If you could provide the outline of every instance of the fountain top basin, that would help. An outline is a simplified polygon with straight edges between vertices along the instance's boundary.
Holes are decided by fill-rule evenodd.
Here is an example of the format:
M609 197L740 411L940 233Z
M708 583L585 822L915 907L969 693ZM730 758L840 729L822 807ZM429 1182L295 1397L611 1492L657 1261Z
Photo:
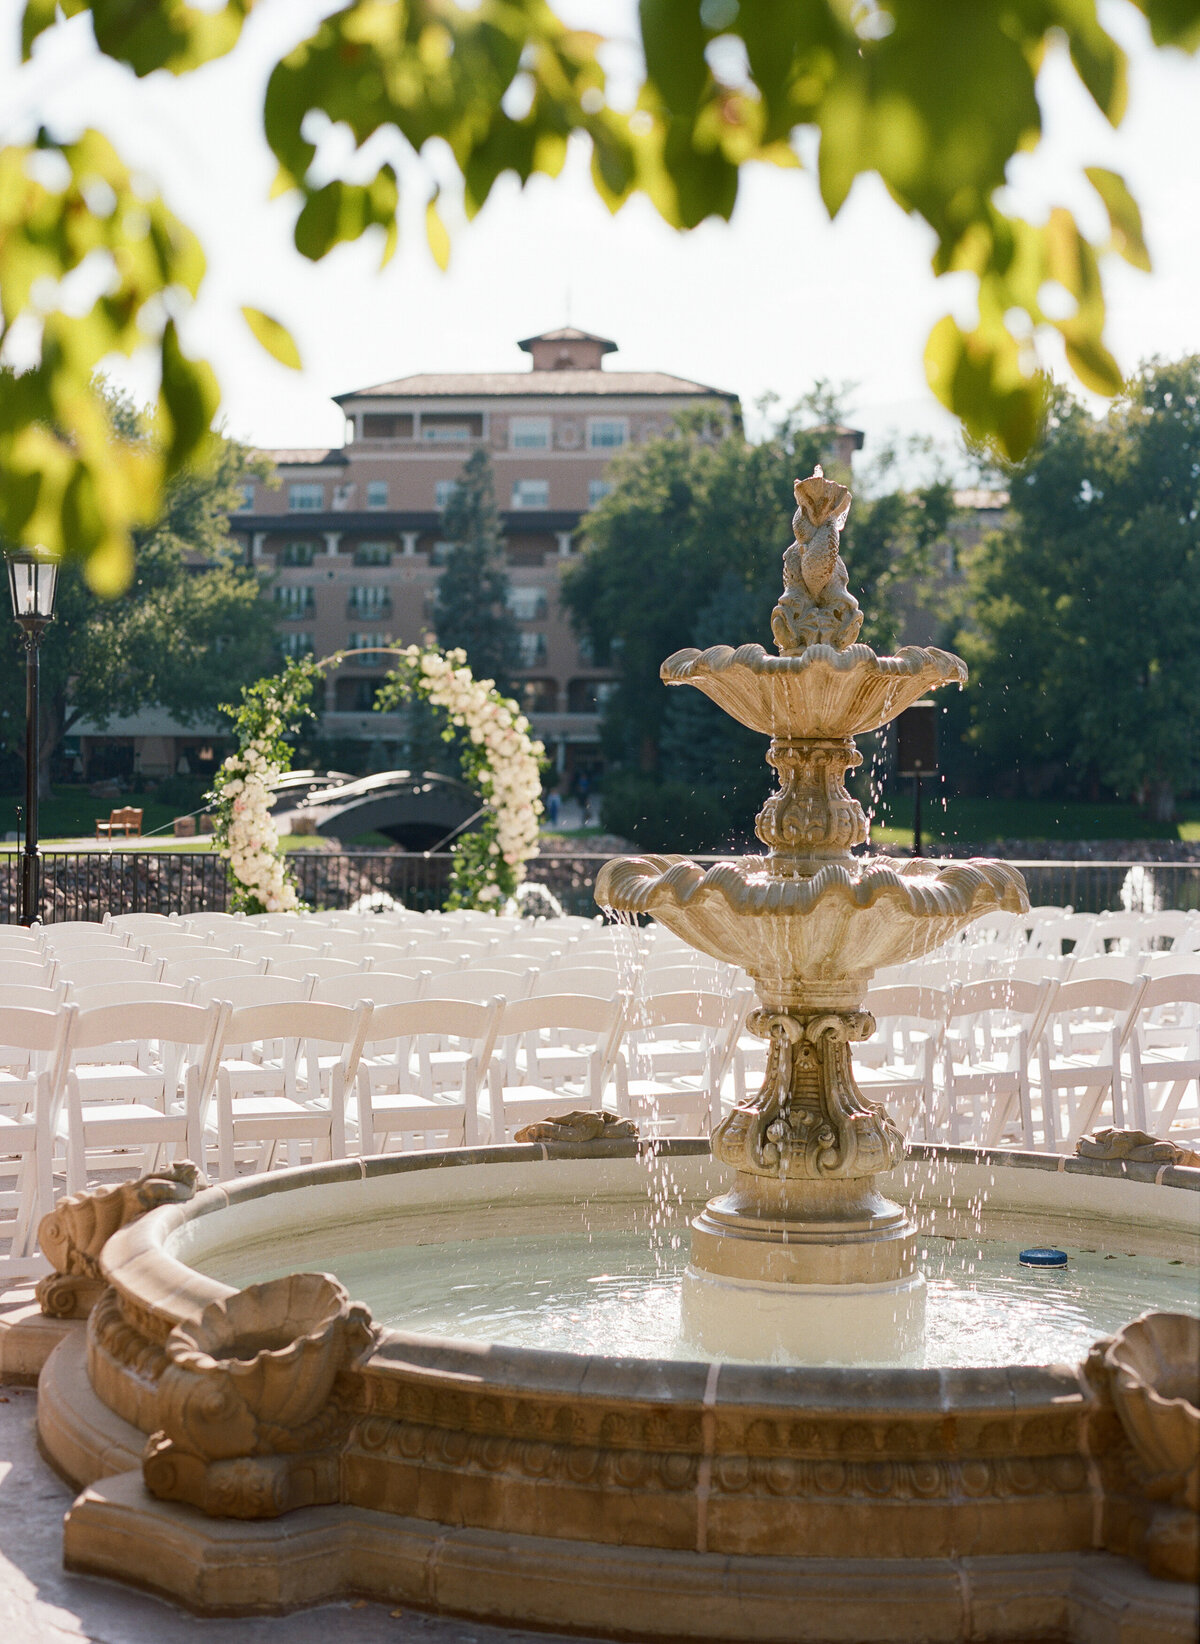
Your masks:
M903 647L893 656L879 656L863 643L840 649L828 644L812 644L797 655L772 655L755 642L735 648L721 644L702 651L691 647L676 652L661 665L660 676L667 685L692 684L748 728L771 736L842 740L879 729L929 691L950 683L965 684L967 669L961 658L935 648Z

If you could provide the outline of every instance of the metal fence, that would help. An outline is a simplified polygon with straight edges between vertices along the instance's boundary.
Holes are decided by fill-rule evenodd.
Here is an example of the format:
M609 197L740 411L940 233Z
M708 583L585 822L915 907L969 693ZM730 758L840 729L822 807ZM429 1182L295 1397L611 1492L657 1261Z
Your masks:
M145 911L184 914L225 909L229 894L224 862L211 852L115 850L108 851L48 852L43 856L42 920L102 920L106 913ZM1014 862L1024 873L1032 902L1095 912L1111 909L1200 908L1200 863L1057 861ZM390 850L329 853L315 850L294 852L289 858L305 902L316 908L345 908L366 897L384 893L408 907L423 910L439 908L445 899L452 857ZM594 914L594 880L606 857L583 851L539 855L529 866L529 880L545 885L567 912ZM0 923L16 921L19 907L20 855L14 852L0 856ZM703 864L726 859L715 856L693 858Z

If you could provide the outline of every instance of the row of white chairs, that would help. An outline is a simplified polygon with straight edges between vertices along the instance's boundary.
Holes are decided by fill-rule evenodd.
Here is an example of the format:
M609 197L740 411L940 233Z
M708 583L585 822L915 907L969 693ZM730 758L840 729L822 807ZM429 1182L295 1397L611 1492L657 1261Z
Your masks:
M1109 961L1082 962L1068 979L995 977L950 988L909 983L872 989L867 998L878 1029L856 1056L860 1083L868 1094L878 1094L912 1135L925 1140L1015 1145L1054 1152L1071 1152L1081 1136L1103 1121L1188 1141L1200 1136L1200 969L1171 968L1153 976Z
M268 1169L280 1156L297 1163L303 1147L314 1160L402 1145L461 1145L510 1138L517 1127L571 1106L603 1106L640 1118L643 1129L707 1130L719 1116L720 1092L746 1005L737 993L679 992L635 1003L625 995L544 994L534 999L414 998L409 978L370 974L325 980L249 977L260 1002L235 1004L222 997L177 998L168 983L147 983L122 1002L67 1002L52 1010L0 1004L0 1147L14 1180L0 1207L12 1212L11 1259L30 1258L37 1221L49 1206L56 1172L74 1192L103 1169L150 1166L165 1155L193 1157L216 1177L231 1177L241 1163Z

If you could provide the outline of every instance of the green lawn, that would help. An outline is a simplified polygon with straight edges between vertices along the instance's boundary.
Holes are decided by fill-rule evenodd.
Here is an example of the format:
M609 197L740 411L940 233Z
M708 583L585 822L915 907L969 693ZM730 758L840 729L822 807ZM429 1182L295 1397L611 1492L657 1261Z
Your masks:
M106 820L114 807L127 805L143 809L143 833L149 833L164 826L169 830L174 818L192 809L192 805L175 805L161 802L152 794L133 792L116 799L95 798L82 786L57 786L39 804L39 832L43 840L94 837L96 820ZM18 823L17 810L24 805L24 794L0 796L0 836L11 831L23 831L23 823Z
M1135 806L1074 801L1031 801L954 798L945 801L924 793L922 807L922 834L932 841L964 841L984 843L1006 839L1037 840L1200 839L1200 803L1182 803L1176 824L1157 823ZM912 795L888 797L877 810L871 827L875 842L912 845Z
M143 836L130 838L119 836L112 841L114 848L166 848L191 851L211 849L211 836L175 837L171 827L176 816L190 813L192 804L166 804L151 794L135 792L122 795L119 800L95 798L84 787L58 786L39 804L39 843L45 848L82 839L94 840L96 820L106 820L114 807L127 805L143 809ZM18 808L24 804L24 796L0 796L0 851L17 849L23 836L23 821L18 821ZM282 843L285 850L326 849L325 842L317 838L285 836ZM18 842L3 842L4 833L17 832ZM106 839L96 842L102 848L108 848Z

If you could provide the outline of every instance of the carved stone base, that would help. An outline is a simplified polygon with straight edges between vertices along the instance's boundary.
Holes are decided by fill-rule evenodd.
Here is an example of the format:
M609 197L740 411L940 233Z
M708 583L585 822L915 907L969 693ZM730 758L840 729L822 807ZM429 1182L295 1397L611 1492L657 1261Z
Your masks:
M692 1223L692 1264L699 1270L733 1279L805 1286L861 1285L901 1282L917 1274L916 1227L904 1209L878 1192L871 1178L821 1183L798 1181L778 1182L739 1171L731 1191L710 1201Z
M143 1456L143 1475L148 1490L161 1500L185 1502L214 1517L257 1519L275 1517L301 1508L336 1503L340 1494L340 1454L336 1448L285 1454L241 1456L213 1460L188 1452L159 1432L150 1437Z
M682 1298L682 1332L694 1347L715 1357L777 1360L781 1355L805 1363L921 1362L926 1285L917 1268L917 1229L904 1210L878 1192L871 1180L778 1181L740 1172L731 1191L710 1201L692 1223L692 1263L685 1277Z
M816 1286L737 1280L688 1267L681 1290L681 1334L691 1349L708 1358L764 1363L784 1360L809 1366L862 1365L920 1366L923 1359L926 1286L922 1275L877 1284Z
M974 1644L1026 1644L1033 1638L1103 1639L1105 1644L1195 1644L1197 1618L1196 1592L1180 1583L1157 1582L1126 1560L1095 1552L1058 1552L993 1556L874 1557L865 1539L862 1558L785 1558L680 1552L438 1525L360 1508L311 1508L288 1518L252 1523L216 1520L148 1496L137 1471L102 1480L79 1497L65 1519L64 1558L66 1569L134 1583L208 1615L276 1613L356 1595L499 1624L624 1636L752 1641L756 1644L825 1644L852 1636L909 1644L968 1639Z

